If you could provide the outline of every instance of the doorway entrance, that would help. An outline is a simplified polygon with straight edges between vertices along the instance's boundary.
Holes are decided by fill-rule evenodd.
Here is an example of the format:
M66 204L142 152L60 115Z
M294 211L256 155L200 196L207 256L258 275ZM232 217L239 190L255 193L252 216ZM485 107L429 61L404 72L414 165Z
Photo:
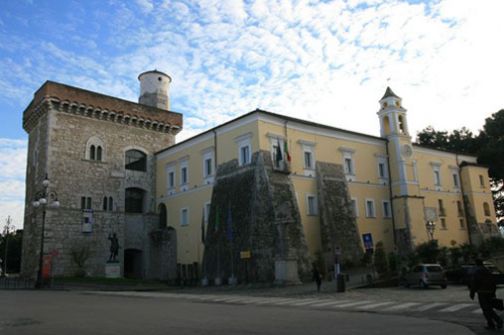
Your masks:
M137 249L125 249L124 254L124 277L128 278L141 279L143 276L142 251Z

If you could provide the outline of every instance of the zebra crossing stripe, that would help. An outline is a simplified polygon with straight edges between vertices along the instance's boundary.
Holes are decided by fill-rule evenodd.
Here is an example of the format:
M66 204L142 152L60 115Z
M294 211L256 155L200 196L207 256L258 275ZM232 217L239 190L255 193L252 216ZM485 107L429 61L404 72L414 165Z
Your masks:
M479 308L475 310L470 313L479 314L483 314L482 310L480 309L482 308Z
M299 301L299 299L293 298L289 299L285 300L287 301L283 301L275 303L273 304L275 305L283 305L288 304L290 303Z
M358 306L357 309L364 310L369 310L375 308L389 305L395 303L394 301L390 301L388 302L382 302L371 304L366 305L362 306Z
M384 309L384 311L395 311L403 309L407 309L414 306L420 305L420 303L411 302L409 303L404 303L397 305Z
M431 303L419 307L415 309L415 311L419 311L421 312L426 311L430 309L431 309L445 305L447 304L445 303Z
M454 312L462 309L467 307L474 306L474 304L456 304L450 307L445 308L439 311L442 312Z
M352 300L342 300L338 301L332 300L331 301L327 301L320 303L319 303L311 304L310 307L320 307L332 305L336 305L350 302ZM320 302L320 300L318 301Z
M301 306L308 305L322 301L319 299L310 299L308 300L304 300L298 303L291 304L291 306Z
M360 305L362 305L366 304L373 303L373 301L357 301L359 302L354 302L342 304L340 304L332 306L334 308L339 308L354 307Z

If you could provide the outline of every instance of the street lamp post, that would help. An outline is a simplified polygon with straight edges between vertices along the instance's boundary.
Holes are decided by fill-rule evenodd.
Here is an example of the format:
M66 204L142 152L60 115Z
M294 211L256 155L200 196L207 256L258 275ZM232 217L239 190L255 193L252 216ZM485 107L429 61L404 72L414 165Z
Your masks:
M426 225L427 232L429 236L429 240L431 240L431 242L434 238L434 234L436 223L433 221L428 221L427 220Z
M44 243L45 226L46 210L47 207L54 208L58 208L60 204L57 198L57 192L49 190L50 181L46 175L42 183L43 189L35 194L35 199L32 204L35 209L41 207L42 211L42 217L41 234L40 243L39 264L36 283L35 286L37 288L42 288L43 284L43 265Z

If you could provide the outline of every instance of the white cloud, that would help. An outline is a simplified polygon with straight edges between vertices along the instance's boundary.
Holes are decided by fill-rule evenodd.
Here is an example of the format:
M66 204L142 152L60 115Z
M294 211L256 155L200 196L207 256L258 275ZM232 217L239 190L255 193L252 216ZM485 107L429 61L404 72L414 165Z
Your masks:
M13 222L19 230L23 226L23 221L25 189L26 158L27 148L27 141L14 139L0 138L0 213L5 216L9 215L13 218ZM3 222L0 222L1 227Z
M75 49L48 39L37 39L12 31L0 31L0 50L8 56L0 58L0 101L27 106L32 94L44 80L50 79L135 101L138 95L137 74L153 68L167 72L173 79L170 90L171 108L185 115L184 131L178 135L177 141L258 108L360 132L379 135L379 124L376 114L378 103L388 84L404 99L404 105L408 109L410 131L414 134L430 124L439 129L453 129L465 126L476 132L482 126L485 118L503 107L501 82L504 77L504 44L499 42L504 2L488 0L484 3L455 0L447 0L414 4L399 0L377 1L251 1L145 1L113 3L116 9L88 17L100 18L99 23L111 31L100 30L101 35L90 44L92 50L82 47ZM7 148L0 143L0 147L12 154L14 159L0 160L0 175L10 178L23 178L14 167L23 164L21 148ZM73 41L84 41L88 36L74 36Z

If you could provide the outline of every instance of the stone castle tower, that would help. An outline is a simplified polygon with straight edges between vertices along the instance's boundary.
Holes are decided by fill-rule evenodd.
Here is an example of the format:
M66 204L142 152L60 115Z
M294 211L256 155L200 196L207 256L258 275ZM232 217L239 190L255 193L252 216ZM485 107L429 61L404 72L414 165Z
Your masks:
M138 77L141 89L139 104L58 83L48 81L39 88L23 115L23 127L29 136L26 184L26 194L22 267L22 275L35 278L38 269L42 231L42 218L45 211L45 225L43 239L44 271L49 271L52 276L72 276L79 272L92 276L103 276L110 249L109 236L116 234L120 246L118 257L121 267L121 274L127 277L146 278L165 278L173 265L170 260L175 260L176 247L152 237L165 235L154 234L160 227L155 200L155 174L154 153L175 143L175 136L182 128L182 115L169 111L168 88L172 78L163 73L156 70L144 72ZM49 205L36 208L31 204L38 199L43 188L42 181L47 177L50 181L48 192L61 203L58 209Z

